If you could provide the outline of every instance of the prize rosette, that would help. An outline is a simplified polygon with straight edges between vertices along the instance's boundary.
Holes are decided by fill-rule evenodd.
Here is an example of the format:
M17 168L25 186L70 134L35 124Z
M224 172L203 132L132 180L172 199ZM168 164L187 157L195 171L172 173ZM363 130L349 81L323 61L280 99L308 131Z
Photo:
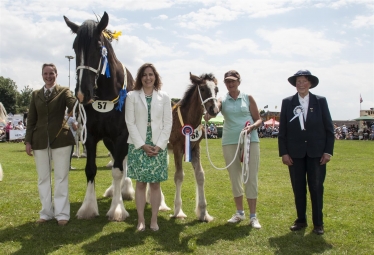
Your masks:
M300 105L301 106L296 106L293 111L294 115L294 116L290 121L290 122L296 118L298 117L299 119L301 130L305 130L304 125L303 113L304 111L303 107Z
M190 136L193 134L194 130L191 125L184 125L181 130L182 133L185 137L185 155L184 153L185 162L191 162L191 155Z

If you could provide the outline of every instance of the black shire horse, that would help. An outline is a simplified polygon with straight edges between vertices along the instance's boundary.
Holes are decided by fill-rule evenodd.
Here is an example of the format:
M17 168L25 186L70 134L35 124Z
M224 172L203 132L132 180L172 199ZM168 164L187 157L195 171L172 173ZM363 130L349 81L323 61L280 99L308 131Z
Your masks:
M90 219L99 215L98 206L95 191L95 178L97 171L97 167L95 162L96 156L97 143L102 140L114 158L114 163L112 169L113 183L113 196L111 206L107 214L109 220L116 221L123 221L129 215L124 206L121 194L121 183L124 172L123 166L123 162L128 152L128 147L127 140L129 135L125 121L125 101L126 91L132 91L134 81L132 75L122 64L117 58L111 45L113 33L106 29L109 19L108 15L106 11L100 21L87 20L80 26L72 22L64 16L65 21L67 25L76 35L73 46L76 56L76 72L77 80L75 94L83 106L86 113L86 121L87 135L85 144L87 151L87 158L85 170L87 181L87 187L85 197L82 205L77 213L78 219ZM131 180L125 177L123 185L128 187L129 197L133 196L133 190Z

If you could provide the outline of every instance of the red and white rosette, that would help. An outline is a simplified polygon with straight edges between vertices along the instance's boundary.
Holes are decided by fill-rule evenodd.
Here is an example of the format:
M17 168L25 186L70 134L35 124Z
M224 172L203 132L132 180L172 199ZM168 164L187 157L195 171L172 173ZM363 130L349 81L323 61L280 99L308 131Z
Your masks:
M194 130L191 125L184 125L181 130L182 133L185 137L185 155L184 153L185 162L191 162L191 148L190 144L191 136L194 132Z

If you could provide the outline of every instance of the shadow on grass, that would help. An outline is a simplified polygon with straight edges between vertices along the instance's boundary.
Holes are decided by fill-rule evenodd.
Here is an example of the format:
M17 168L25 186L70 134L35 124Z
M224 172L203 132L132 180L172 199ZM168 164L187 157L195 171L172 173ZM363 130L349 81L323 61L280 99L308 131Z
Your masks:
M327 250L332 249L332 245L326 242L323 236L317 235L312 232L308 232L305 236L305 230L300 230L302 231L291 232L285 235L278 237L273 237L269 238L269 242L270 246L276 249L275 254L292 254L309 255L319 253L317 254L323 253Z
M58 225L56 220L54 219L42 224L38 224L35 222L31 222L21 225L15 227L11 226L0 231L0 239L3 244L10 242L18 245L13 245L13 247L20 246L19 250L14 252L8 251L9 254L17 255L20 254L48 254L56 252L62 247L66 245L78 245L85 242L90 238L98 233L102 232L104 227L111 222L107 219L105 210L109 209L111 203L111 199L102 198L104 199L98 199L99 212L100 216L90 220L78 220L75 215L82 203L71 203L71 218L68 225L62 227ZM132 215L136 214L136 210L127 210ZM122 224L129 224L126 222Z
M105 254L126 248L135 248L149 242L149 237L152 237L158 245L152 245L148 246L153 250L147 250L142 252L153 253L161 252L164 253L196 253L197 245L204 246L209 246L221 240L235 241L237 239L245 237L249 235L251 230L248 226L239 226L231 224L227 224L214 227L210 227L202 233L193 233L189 234L189 228L199 224L207 224L196 220L195 220L183 224L184 220L172 218L166 219L162 217L159 217L158 222L161 230L154 232L148 226L144 232L137 232L135 224L132 228L126 228L124 232L119 232L100 237L98 240L82 246L86 253L93 254ZM150 217L150 214L145 218Z

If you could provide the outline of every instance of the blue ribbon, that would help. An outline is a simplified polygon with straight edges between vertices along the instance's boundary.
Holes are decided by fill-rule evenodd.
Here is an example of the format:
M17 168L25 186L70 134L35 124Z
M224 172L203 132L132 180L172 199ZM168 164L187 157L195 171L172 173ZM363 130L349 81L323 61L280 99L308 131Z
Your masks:
M110 71L109 66L109 62L107 62L106 70L105 73L107 78L110 78ZM106 56L105 58L107 58Z
M118 104L116 108L115 109L122 112L122 108L125 101L125 99L127 95L127 90L124 88L120 90Z

